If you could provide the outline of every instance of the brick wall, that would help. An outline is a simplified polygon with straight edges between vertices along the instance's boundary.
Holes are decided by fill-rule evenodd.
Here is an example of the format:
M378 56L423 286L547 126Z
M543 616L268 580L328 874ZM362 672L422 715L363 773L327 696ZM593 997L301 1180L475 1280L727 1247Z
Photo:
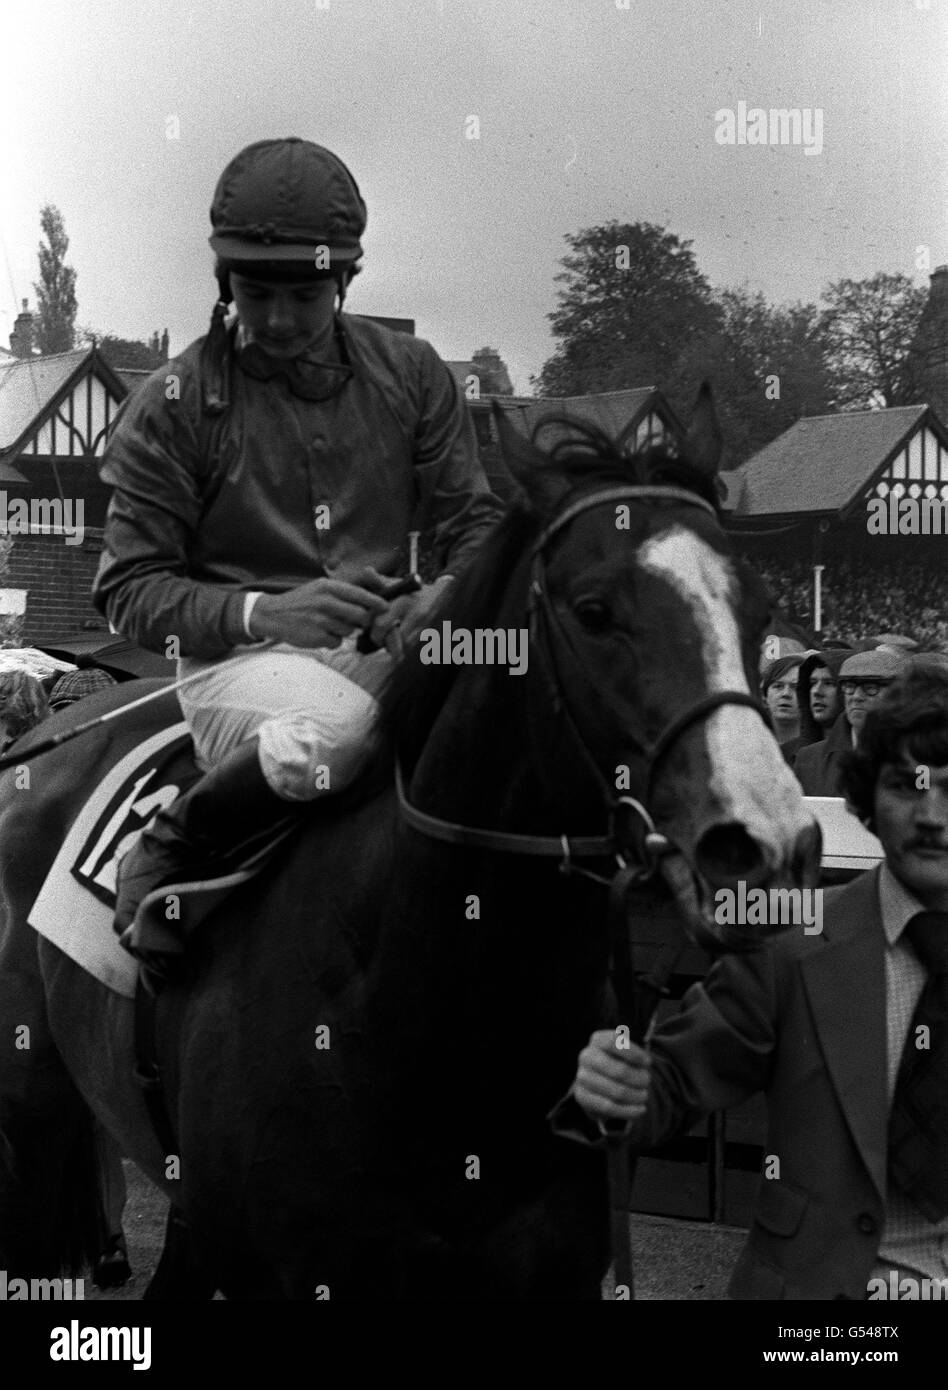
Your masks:
M101 550L101 539L87 534L81 546L66 545L63 536L45 535L16 536L10 551L7 571L0 579L0 587L27 589L26 611L22 629L22 644L29 645L79 632L86 622L93 621L107 633L107 623L91 604L91 585L96 571Z

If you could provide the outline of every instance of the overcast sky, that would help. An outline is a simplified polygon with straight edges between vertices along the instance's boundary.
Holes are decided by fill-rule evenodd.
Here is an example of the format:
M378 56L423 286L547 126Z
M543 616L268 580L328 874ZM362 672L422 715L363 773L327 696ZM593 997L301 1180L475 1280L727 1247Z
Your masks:
M0 23L4 99L0 217L0 340L5 346L21 297L34 298L39 206L53 201L65 217L78 284L79 325L138 339L167 326L174 352L205 331L214 296L207 210L220 169L245 143L296 134L331 147L351 167L370 209L363 270L347 304L353 311L410 317L444 357L466 359L480 345L497 346L522 392L554 347L547 327L564 234L608 220L657 222L692 242L699 266L716 287L747 284L775 301L816 298L829 279L902 271L927 284L916 250L927 246L932 266L948 260L948 0L628 0L526 0L68 0L3 0ZM739 103L823 112L823 151L807 156L803 147L716 144L715 112ZM470 116L479 120L480 139L465 138Z

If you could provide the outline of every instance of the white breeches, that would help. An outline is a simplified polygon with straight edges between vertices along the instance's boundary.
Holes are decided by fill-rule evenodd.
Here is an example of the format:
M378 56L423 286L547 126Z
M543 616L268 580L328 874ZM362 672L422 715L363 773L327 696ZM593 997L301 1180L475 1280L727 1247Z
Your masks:
M187 657L178 664L180 678L202 671L204 675L179 692L179 701L194 739L199 765L206 769L219 763L232 748L257 734L261 767L271 789L288 801L303 801L347 787L376 750L379 695L394 665L386 651L364 656L356 652L354 635L335 649L304 650L283 644L266 650L238 649L232 658L210 662Z

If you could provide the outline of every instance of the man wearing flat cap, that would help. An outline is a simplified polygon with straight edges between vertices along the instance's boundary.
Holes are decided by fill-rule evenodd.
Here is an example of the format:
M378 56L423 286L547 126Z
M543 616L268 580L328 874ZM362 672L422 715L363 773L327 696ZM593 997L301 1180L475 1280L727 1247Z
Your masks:
M878 649L849 655L839 668L839 688L845 706L825 739L800 749L794 763L794 770L806 796L841 797L840 765L843 755L856 747L868 712L892 682L906 669L907 658L896 651Z

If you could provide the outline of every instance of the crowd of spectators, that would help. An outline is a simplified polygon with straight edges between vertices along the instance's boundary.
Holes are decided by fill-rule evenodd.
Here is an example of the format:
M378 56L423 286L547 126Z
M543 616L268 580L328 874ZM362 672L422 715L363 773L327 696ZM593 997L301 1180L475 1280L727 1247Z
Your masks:
M100 669L79 670L64 672L52 671L44 677L36 673L38 669L37 663L25 660L19 665L6 653L10 664L0 667L0 755L6 752L9 747L52 713L115 683L114 677Z
M874 560L871 567L857 557L839 556L826 559L822 577L823 626L822 638L860 643L879 633L894 632L910 636L927 650L948 650L948 564L933 557L908 560L890 559ZM806 628L813 628L813 569L806 561L797 558L774 560L755 553L746 557L767 583L774 598L792 621Z

